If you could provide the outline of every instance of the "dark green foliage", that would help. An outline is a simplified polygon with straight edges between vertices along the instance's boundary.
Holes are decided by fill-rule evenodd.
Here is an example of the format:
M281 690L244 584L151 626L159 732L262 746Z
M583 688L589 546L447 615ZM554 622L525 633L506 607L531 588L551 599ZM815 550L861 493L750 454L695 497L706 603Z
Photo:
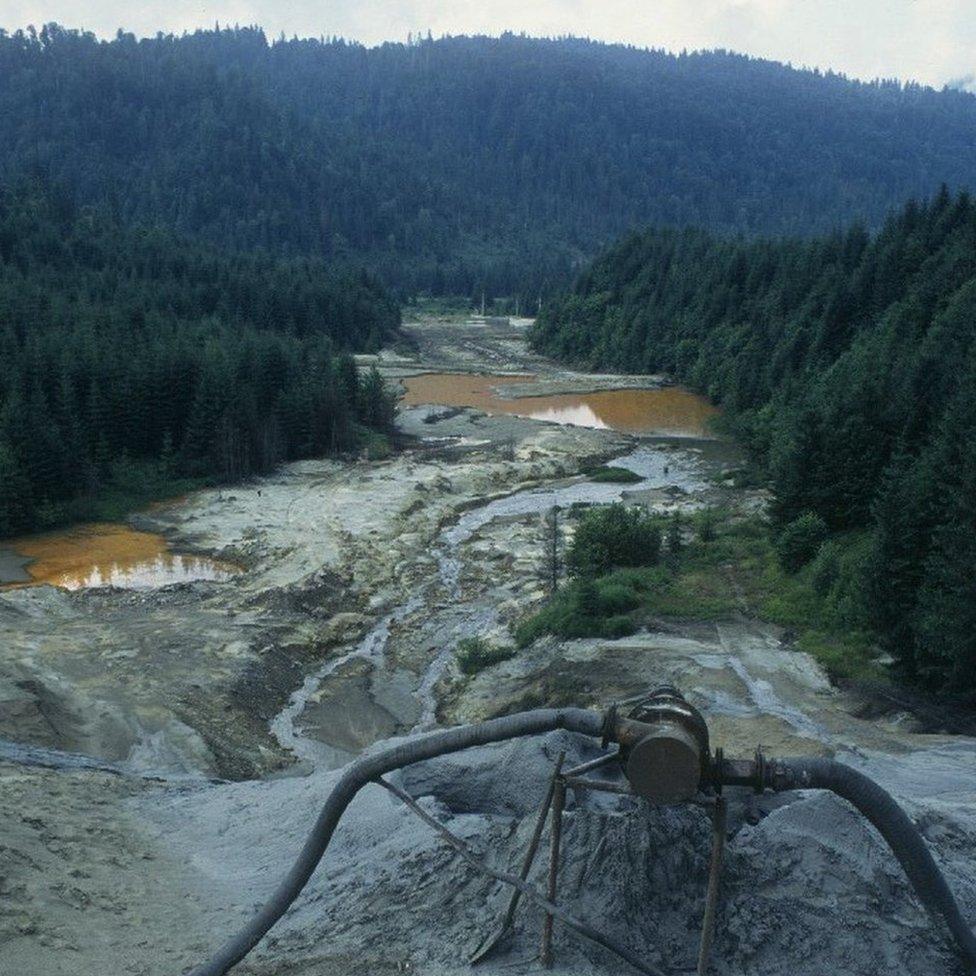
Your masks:
M807 576L810 585L822 602L821 618L837 631L851 632L864 629L869 615L868 593L865 586L870 577L871 548L873 544L872 532L862 531L824 542L809 565Z
M592 509L582 515L567 554L567 565L574 576L584 577L600 575L615 567L642 566L654 564L660 556L661 535L657 520L640 508L617 503Z
M623 581L608 580L598 588L598 608L600 613L611 616L627 613L635 609L641 601L633 588Z
M589 480L596 482L607 483L617 483L628 484L637 483L643 480L641 476L634 472L626 468L614 466L604 466L595 469L588 474Z
M693 517L693 523L696 536L698 541L706 544L715 541L717 534L717 516L715 510L711 508L706 508L696 513Z
M921 573L911 570L908 579L919 583L917 603L907 617L915 656L912 665L920 678L956 689L976 686L976 372L971 361L968 376L952 402L931 448L919 459L907 479L915 498L923 529L905 540L904 556L924 559ZM889 536L894 528L881 511L878 516ZM897 586L900 574L889 573L889 581Z
M515 637L518 647L525 647L544 634L554 634L566 639L586 637L602 637L610 639L630 635L636 630L636 623L627 615L640 605L643 585L614 574L596 580L588 578L574 580L554 595L539 613L521 622L515 629Z
M780 564L787 572L794 573L811 561L827 538L828 530L826 523L821 516L812 512L805 512L781 529L776 540L776 551Z
M462 674L470 676L476 674L497 663L510 659L515 654L511 648L491 644L480 636L461 639L458 643L455 652L455 657Z
M662 618L701 621L732 619L746 613L784 628L794 635L795 646L816 656L833 680L846 684L884 685L888 679L877 661L877 648L863 628L865 563L870 555L871 536L867 530L824 542L813 562L796 573L786 573L780 567L765 520L713 512L714 537L707 543L692 538L667 568L659 566L615 570L607 575L584 581L591 596L583 599L583 581L574 581L555 599L516 627L516 640L522 647L548 632L562 637L621 636L634 632L640 624ZM592 609L585 612L581 604L587 601Z
M0 536L44 526L84 513L89 501L127 484L138 497L138 482L163 482L181 476L232 479L268 470L280 461L354 447L361 425L388 428L393 403L372 374L361 382L345 349L375 346L397 330L398 310L368 276L333 271L318 261L220 255L157 230L127 230L92 210L77 212L57 194L33 183L0 192Z
M821 519L838 544L814 565L814 583L854 630L870 628L908 676L945 691L976 695L975 588L972 584L976 511L976 208L966 193L954 197L943 189L929 204L910 203L871 238L858 227L817 240L748 240L714 237L699 231L652 231L626 238L581 276L573 292L549 304L532 334L536 348L591 367L641 372L668 371L723 403L728 423L751 449L754 463L769 474L774 492L772 512L777 535L791 525L784 565L795 568L814 555L819 528L797 550L792 536L809 512Z
M874 225L892 208L944 181L956 187L976 182L976 101L967 94L888 82L866 84L718 51L675 55L573 39L458 37L366 49L343 41L283 40L270 45L260 30L249 28L137 39L124 33L109 43L53 25L0 38L0 173L41 172L68 185L77 204L106 204L126 223L162 223L228 248L359 258L407 294L521 295L523 309L569 276L578 259L633 226L651 221L775 233L827 230L855 215ZM826 352L845 343L862 309L840 292L810 340ZM715 311L763 276L749 273L714 295ZM641 336L620 353L641 356Z

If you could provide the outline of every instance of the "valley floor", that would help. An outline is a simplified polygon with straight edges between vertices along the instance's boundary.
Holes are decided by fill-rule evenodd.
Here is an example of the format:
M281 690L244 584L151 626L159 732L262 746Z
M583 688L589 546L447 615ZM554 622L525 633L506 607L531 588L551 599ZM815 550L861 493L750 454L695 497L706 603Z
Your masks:
M254 483L196 494L137 518L183 549L207 553L245 567L231 582L188 583L153 591L63 591L43 586L0 593L0 971L32 976L178 973L199 960L259 905L285 870L343 762L382 739L549 703L601 706L665 682L675 683L706 714L715 743L731 755L838 754L877 775L909 809L930 841L970 919L976 919L976 739L918 734L908 717L857 718L858 702L831 686L814 660L790 648L777 628L743 617L662 622L621 641L545 639L471 678L461 675L452 655L460 638L475 635L510 644L510 626L546 598L540 572L548 508L631 496L662 512L718 505L743 514L762 508L762 493L734 489L719 475L737 463L734 446L718 441L643 437L418 405L399 413L406 448L387 460L302 461ZM811 793L790 801L736 797L715 968L718 973L944 973L954 965L876 835L831 797ZM387 795L370 789L357 803L337 845L286 922L240 971L255 974L457 973L507 895L474 875ZM567 897L657 964L685 969L693 956L707 866L708 832L700 810L650 810L588 796L568 812ZM402 784L505 868L517 864L553 757L560 748L584 757L591 747L563 735L423 765L403 773ZM414 352L384 353L372 360L391 381L423 370L472 369L538 374L549 392L657 385L661 378L591 377L556 368L526 351L521 327L428 321L407 326ZM483 966L487 973L534 972L538 919L530 910L511 950ZM619 973L619 964L561 934L557 973ZM635 486L590 483L582 469L617 457L644 478Z

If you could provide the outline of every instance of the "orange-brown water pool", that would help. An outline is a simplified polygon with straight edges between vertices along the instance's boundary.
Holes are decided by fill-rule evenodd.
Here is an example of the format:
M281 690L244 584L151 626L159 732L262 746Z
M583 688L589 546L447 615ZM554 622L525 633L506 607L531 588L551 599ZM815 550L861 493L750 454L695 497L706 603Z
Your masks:
M620 430L628 433L699 437L708 434L708 422L719 412L708 400L681 387L671 386L654 389L623 389L593 392L505 398L498 395L496 388L501 385L531 385L537 378L531 375L506 376L441 373L429 373L403 379L406 405L433 404L462 407L467 406L495 414L502 413L565 424Z
M235 565L208 558L171 552L166 541L161 535L135 530L121 523L93 523L65 530L11 540L2 544L10 564L21 564L8 576L7 586L48 584L68 589L113 586L136 589L150 588L194 580L220 580L228 578L239 570Z

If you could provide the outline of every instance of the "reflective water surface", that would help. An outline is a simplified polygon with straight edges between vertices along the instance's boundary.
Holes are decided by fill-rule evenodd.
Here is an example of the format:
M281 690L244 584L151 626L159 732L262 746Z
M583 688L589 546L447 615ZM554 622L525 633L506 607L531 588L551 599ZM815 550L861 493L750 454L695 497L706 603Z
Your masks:
M500 397L495 390L500 385L531 385L536 378L530 375L511 376L432 373L403 379L406 392L403 402L408 405L433 404L448 406L469 406L490 413L504 413L563 424L620 430L628 433L699 437L708 434L708 421L719 412L705 398L680 387L672 386L655 389L629 389L541 396L525 396L511 399Z
M114 586L131 589L151 588L194 580L223 580L238 572L237 566L208 558L170 552L165 539L160 535L135 530L123 524L111 523L93 523L58 532L11 540L3 545L7 552L23 560L24 573L29 579L10 585L31 585L48 584L68 589Z

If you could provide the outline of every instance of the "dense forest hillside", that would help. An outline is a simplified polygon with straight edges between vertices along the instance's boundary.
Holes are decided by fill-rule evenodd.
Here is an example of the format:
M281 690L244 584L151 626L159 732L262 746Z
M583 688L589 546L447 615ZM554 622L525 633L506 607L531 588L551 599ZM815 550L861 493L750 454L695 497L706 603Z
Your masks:
M39 173L70 187L78 204L107 203L124 223L164 222L183 233L202 236L227 247L362 258L388 283L411 292L521 294L525 301L562 282L583 258L631 228L652 222L771 233L825 232L856 217L877 226L888 211L944 182L955 187L976 185L976 97L890 83L866 84L721 52L678 56L570 39L452 38L367 48L339 41L285 40L270 45L256 28L139 40L122 33L111 43L49 25L41 31L0 36L0 173Z
M909 675L941 689L976 695L976 372L976 207L967 195L951 196L945 189L928 205L909 204L872 238L860 227L815 240L750 240L717 238L701 231L658 230L630 236L608 252L580 277L573 291L548 305L533 332L537 349L591 367L632 371L667 370L723 403L773 484L775 529L791 567L810 561L817 586L829 593L847 627L870 627Z
M97 500L113 489L129 492L181 476L231 478L267 469L280 460L352 447L362 425L385 427L393 409L377 376L360 379L345 349L376 347L397 329L400 314L378 285L362 273L335 273L318 260L226 256L158 230L127 230L95 210L77 210L66 196L32 184L0 192L0 537L95 511Z

